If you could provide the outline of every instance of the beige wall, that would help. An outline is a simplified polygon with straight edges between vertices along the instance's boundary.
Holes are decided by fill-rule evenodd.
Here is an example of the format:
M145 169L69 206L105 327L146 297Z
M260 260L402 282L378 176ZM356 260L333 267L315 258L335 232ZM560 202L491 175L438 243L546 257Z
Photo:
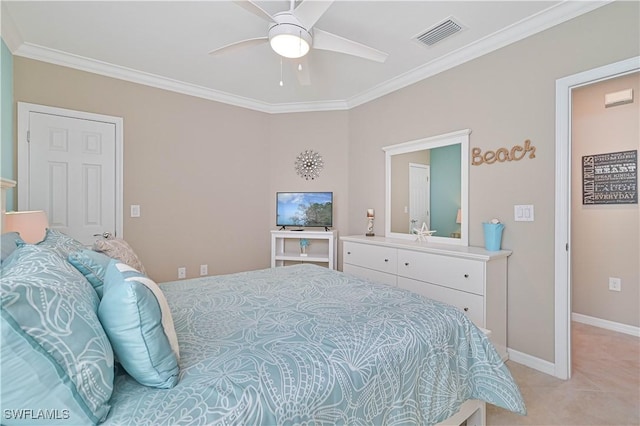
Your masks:
M503 247L514 251L509 261L508 283L508 347L550 362L554 362L554 308L555 84L557 79L640 54L639 2L616 2L570 21L364 105L350 111L350 212L359 212L370 206L384 213L384 146L467 128L471 128L470 146L489 150L521 144L527 138L537 147L535 159L469 167L469 240L471 245L483 246L482 221L498 216L504 223ZM535 222L513 222L513 206L517 204L534 204ZM357 214L351 214L350 229L356 230ZM376 217L378 223L383 223L384 217ZM364 191L368 186L378 191ZM619 247L610 247L610 251L618 251Z
M280 191L334 191L334 229L347 225L348 112L344 111L270 115L31 60L15 56L15 100L116 116L124 117L124 234L141 258L150 275L158 281L175 280L178 266L187 266L187 278L198 276L200 264L208 264L210 275L269 267L269 229L275 229L275 192ZM322 154L325 165L318 179L306 181L297 175L294 166L296 156L307 148ZM129 204L141 204L142 217L126 218Z
M347 151L348 141L348 115L344 110L334 112L316 112L269 116L270 158L271 166L269 180L272 196L270 200L270 225L275 227L275 192L280 191L334 191L334 227L339 228L347 223L347 204L348 196L346 187L348 159ZM314 180L306 180L297 175L294 165L297 155L308 149L318 152L322 156L324 165L319 177Z
M271 172L268 115L244 109L31 60L14 57L14 100L124 117L124 235L139 255L151 277L159 281L176 280L178 266L187 266L187 277L199 275L199 264L208 264L210 274L220 274L269 266L270 187L269 178ZM130 204L140 204L142 214L141 218L128 218Z
M365 209L376 208L376 235L384 232L384 154L381 147L471 127L471 146L485 150L514 146L529 138L537 148L536 159L470 167L470 245L483 245L481 221L498 216L506 225L502 246L514 251L509 262L509 348L553 362L554 322L554 243L555 81L559 78L640 54L638 24L639 2L617 2L347 112L268 115L16 57L14 65L15 100L125 117L125 205L141 204L142 218L125 220L125 234L157 280L174 279L177 266L185 265L192 277L200 263L208 263L211 274L269 266L268 229L273 229L275 190L333 190L336 194L336 223L341 235L366 232ZM326 164L319 181L303 182L292 169L295 156L306 147L321 152ZM535 204L535 223L513 222L513 204Z
M638 327L640 323L640 283L639 262L640 256L639 243L640 237L638 204L614 205L582 205L582 156L640 149L640 103L637 98L640 91L640 73L636 73L576 89L572 93L573 110L572 115L572 289L573 312L593 317ZM635 98L634 103L607 108L603 105L605 94L615 92L632 88ZM622 292L608 291L608 277L617 277L622 279Z
M332 191L334 208L333 228L339 230L339 236L348 224L348 188L346 183L348 176L348 114L345 110L333 112L317 112L273 115L269 117L270 158L269 193L269 227L275 230L275 194L279 191ZM297 175L294 166L297 155L306 149L310 149L321 154L325 166L316 180L306 180ZM338 261L341 265L341 252Z

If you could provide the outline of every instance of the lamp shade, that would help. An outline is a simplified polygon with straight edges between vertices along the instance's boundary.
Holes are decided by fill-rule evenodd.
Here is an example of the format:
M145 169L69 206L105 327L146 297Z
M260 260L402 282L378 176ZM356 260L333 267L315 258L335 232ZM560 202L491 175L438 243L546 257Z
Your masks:
M458 209L457 212L456 222L457 224L461 224L461 209Z
M45 211L19 211L17 212L7 212L5 215L5 226L2 232L18 232L22 240L32 244L40 242L45 238L48 221Z

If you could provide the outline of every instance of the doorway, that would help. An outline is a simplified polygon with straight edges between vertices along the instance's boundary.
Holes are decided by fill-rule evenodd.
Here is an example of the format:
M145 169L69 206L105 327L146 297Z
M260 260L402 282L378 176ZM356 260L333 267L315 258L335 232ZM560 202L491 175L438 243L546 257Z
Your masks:
M571 252L571 226L571 113L572 89L632 73L640 70L640 57L635 57L563 78L556 81L556 177L555 200L555 319L555 357L554 376L563 379L569 379L571 375L571 270L570 266Z
M121 118L26 103L18 103L18 206L20 210L43 210L47 213L50 227L65 233L83 243L89 245L95 240L95 236L108 232L113 235L122 236L122 122Z
M431 230L430 213L430 166L416 163L409 163L409 214L410 218L409 233L414 233L415 228L419 229L424 222L427 226Z

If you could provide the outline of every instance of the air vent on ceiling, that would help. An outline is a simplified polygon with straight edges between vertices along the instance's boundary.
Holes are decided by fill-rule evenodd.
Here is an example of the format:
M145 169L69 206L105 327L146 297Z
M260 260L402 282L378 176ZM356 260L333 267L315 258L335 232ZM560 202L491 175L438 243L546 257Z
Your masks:
M450 18L445 21L431 28L419 35L414 38L418 41L428 46L431 46L439 42L448 37L461 31L463 27L452 19Z

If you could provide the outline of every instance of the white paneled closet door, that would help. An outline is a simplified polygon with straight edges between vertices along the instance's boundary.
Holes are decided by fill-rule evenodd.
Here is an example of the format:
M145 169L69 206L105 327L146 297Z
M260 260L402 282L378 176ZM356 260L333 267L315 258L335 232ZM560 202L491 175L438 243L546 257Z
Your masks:
M117 189L116 156L116 125L112 123L30 111L28 117L27 149L28 153L28 189L27 205L23 209L47 211L50 227L61 231L86 244L90 244L96 239L94 235L106 232L116 235L116 193Z

